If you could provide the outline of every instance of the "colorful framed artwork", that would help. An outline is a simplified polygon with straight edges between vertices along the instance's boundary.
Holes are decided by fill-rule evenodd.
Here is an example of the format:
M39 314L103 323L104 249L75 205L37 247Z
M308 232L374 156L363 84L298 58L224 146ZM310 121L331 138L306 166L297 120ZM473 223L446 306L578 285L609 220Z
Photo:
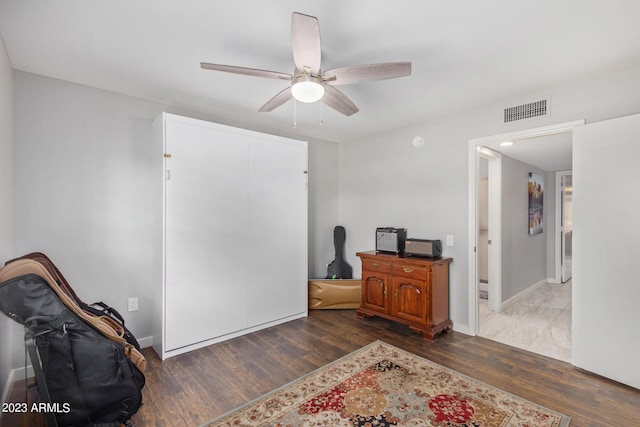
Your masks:
M528 235L535 235L543 233L543 204L544 182L544 178L540 175L533 173L529 173L528 186Z

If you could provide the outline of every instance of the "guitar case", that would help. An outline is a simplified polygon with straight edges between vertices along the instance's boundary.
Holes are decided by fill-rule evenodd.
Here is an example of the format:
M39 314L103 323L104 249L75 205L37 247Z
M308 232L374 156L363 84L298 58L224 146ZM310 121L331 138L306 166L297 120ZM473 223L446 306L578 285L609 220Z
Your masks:
M34 339L38 355L32 363L40 362L38 368L42 371L44 384L38 384L39 388L47 389L50 408L55 408L55 419L58 426L117 426L130 423L131 419L142 403L142 391L145 381L144 372L146 361L138 349L124 338L124 329L109 316L96 316L83 310L67 290L63 289L42 263L28 257L11 261L0 270L0 310L15 321L25 326L29 337Z
M346 235L345 227L337 226L334 229L334 237L335 259L328 264L326 279L352 279L352 268L346 261L344 257L344 250Z
M108 318L118 324L116 328L123 338L138 351L141 349L139 344L136 338L126 326L124 319L120 313L114 308L102 302L96 302L88 304L81 300L56 265L51 260L48 256L40 252L33 252L9 261L4 264L7 265L20 259L31 259L36 261L44 267L55 281L61 291L68 295L71 300L84 311L91 315L104 318Z

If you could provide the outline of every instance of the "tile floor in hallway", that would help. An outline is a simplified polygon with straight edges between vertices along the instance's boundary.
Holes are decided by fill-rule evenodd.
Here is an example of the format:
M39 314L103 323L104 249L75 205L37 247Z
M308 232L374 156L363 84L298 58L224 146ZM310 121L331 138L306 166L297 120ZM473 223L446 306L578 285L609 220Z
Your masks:
M564 361L571 362L571 280L564 284L546 283L533 291L520 297L499 313L493 312L488 309L488 302L484 299L480 299L480 336L499 342Z

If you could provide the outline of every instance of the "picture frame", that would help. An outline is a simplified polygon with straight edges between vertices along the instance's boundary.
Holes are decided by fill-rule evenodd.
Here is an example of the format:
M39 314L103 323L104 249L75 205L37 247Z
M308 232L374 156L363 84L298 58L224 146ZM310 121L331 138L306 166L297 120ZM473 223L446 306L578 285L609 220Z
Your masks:
M544 191L544 179L541 175L534 173L529 173L528 184L528 234L532 236L543 233L544 217L543 201Z

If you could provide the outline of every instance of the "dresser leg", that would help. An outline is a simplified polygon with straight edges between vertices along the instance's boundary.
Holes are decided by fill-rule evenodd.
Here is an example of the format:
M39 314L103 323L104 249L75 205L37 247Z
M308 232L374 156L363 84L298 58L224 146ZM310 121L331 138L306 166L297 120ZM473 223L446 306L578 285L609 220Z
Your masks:
M427 331L422 331L423 339L427 341L433 342L437 342L439 333L435 333Z
M449 320L438 325L437 327L429 329L421 329L409 326L410 328L418 332L422 333L424 339L428 341L433 342L437 341L440 335L444 333L450 333L452 330L452 322Z

